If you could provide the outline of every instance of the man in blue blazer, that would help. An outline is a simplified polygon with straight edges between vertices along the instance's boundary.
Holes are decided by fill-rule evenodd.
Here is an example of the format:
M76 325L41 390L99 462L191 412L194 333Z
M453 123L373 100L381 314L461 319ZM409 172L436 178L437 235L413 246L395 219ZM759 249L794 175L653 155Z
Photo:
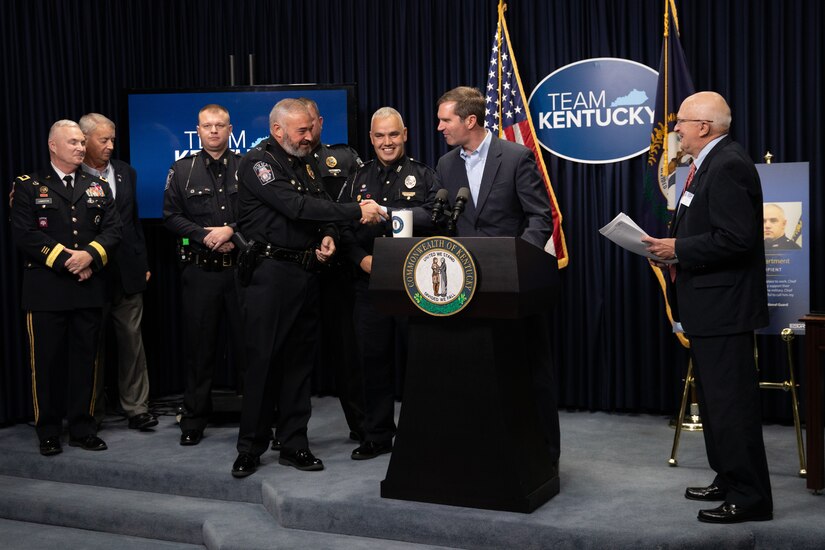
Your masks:
M125 162L111 159L116 135L115 125L109 118L97 113L89 113L80 118L79 125L86 137L86 152L82 170L105 180L109 183L122 224L122 240L110 265L107 303L104 309L104 321L101 331L99 349L99 364L96 373L95 419L100 425L106 413L104 371L106 320L110 318L113 322L118 352L118 392L120 405L126 414L129 428L144 431L158 424L157 419L148 410L149 383L146 360L141 330L143 307L143 295L150 277L144 234L138 213L136 194L137 175L135 170Z
M701 92L687 98L681 105L675 130L680 137L682 149L695 158L671 225L670 236L664 239L644 237L650 251L662 258L679 260L666 274L675 286L674 318L680 320L689 339L708 459L717 476L709 487L687 487L686 499L724 502L719 507L700 511L697 519L704 522L729 523L772 519L772 497L762 432L759 386L753 350L755 329L768 325L768 314L762 220L763 200L760 179L752 161L742 147L728 136L732 113L723 97L713 92Z
M439 159L436 171L439 181L448 190L450 203L454 205L459 188L469 187L471 196L456 224L456 237L519 237L544 250L553 231L549 196L537 168L535 157L529 149L519 144L499 139L484 127L485 99L479 90L469 87L459 87L445 93L437 102L439 127L448 145L456 147ZM536 346L538 355L531 365L536 407L544 431L550 454L557 466L560 449L559 424L549 346ZM549 332L546 316L541 315L531 319L525 325L533 340L547 343Z

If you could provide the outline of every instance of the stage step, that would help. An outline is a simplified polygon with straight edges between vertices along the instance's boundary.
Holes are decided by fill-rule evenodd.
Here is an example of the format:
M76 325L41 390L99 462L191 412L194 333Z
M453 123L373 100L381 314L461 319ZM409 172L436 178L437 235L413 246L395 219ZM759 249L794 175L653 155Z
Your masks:
M0 519L0 532L2 532L2 549L7 550L40 550L46 548L59 548L93 550L193 550L203 549L203 545L196 545L106 533L87 530L26 522Z
M201 545L211 550L249 550L277 548L310 548L379 550L389 548L408 549L423 549L421 545L358 537L287 529L279 526L261 504L233 502L42 480L5 476L0 476L0 517L18 523L41 524L74 530L88 530L92 537L105 536L138 538L149 544L154 540L185 545ZM123 548L119 544L107 547Z

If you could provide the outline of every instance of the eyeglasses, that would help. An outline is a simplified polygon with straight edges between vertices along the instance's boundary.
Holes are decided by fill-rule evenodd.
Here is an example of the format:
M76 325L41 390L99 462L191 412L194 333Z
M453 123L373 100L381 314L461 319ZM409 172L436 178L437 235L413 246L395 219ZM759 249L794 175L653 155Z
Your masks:
M216 124L207 124L199 125L200 127L206 131L211 131L213 127L219 131L224 130L227 126L227 125L223 123L220 123Z
M701 119L677 119L676 122L677 125L682 124L686 122L692 122L707 123L709 124L713 122L713 120Z

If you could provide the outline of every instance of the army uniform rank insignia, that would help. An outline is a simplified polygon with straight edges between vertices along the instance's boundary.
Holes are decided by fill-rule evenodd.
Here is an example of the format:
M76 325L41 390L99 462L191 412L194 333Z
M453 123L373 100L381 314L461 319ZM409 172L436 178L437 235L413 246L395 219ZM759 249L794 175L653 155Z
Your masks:
M337 165L337 160L334 156L330 156L326 158L325 162L327 167L331 168L335 168Z
M416 180L415 176L411 175L408 175L405 179L404 183L407 188L410 189L414 188L416 185Z
M253 167L255 173L262 185L266 185L274 179L274 174L272 170L268 164L262 161L258 161Z

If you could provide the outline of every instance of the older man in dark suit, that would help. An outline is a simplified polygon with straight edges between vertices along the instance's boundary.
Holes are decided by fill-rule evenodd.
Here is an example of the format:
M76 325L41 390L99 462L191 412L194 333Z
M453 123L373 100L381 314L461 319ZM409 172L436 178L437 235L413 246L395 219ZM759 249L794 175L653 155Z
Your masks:
M107 304L104 308L104 321L100 336L99 363L97 371L95 417L99 425L106 414L104 372L106 321L112 319L118 350L118 392L120 405L126 414L129 428L146 430L158 424L157 419L148 410L149 383L146 360L141 331L143 308L143 294L150 276L144 235L138 212L136 194L137 174L129 164L111 158L116 136L115 123L99 113L89 113L80 118L79 125L86 138L86 152L82 170L108 181L122 224L121 243L109 267L109 288Z
M438 101L438 127L449 146L457 146L439 160L436 171L439 180L449 193L450 202L454 205L460 187L469 187L471 194L462 216L457 219L456 237L519 237L543 250L552 234L551 208L548 194L537 168L535 158L530 150L522 145L500 139L484 128L485 98L478 89L467 87L459 87L445 93ZM537 355L531 365L536 406L545 434L551 457L557 463L560 452L559 423L549 350L549 346L536 346ZM536 342L546 342L549 336L546 317L542 315L529 319L524 325Z
M722 96L713 92L701 92L687 98L681 105L675 130L680 137L683 150L694 158L680 202L671 225L670 237L663 239L644 237L650 251L664 259L677 259L676 267L667 269L675 287L675 313L690 340L708 461L717 476L709 487L687 487L685 498L706 501L725 501L718 508L700 510L698 519L705 522L726 523L772 519L772 497L762 432L759 388L753 352L753 330L768 325L768 316L764 250L762 238L762 191L758 174L746 151L728 136L731 119L730 109Z

